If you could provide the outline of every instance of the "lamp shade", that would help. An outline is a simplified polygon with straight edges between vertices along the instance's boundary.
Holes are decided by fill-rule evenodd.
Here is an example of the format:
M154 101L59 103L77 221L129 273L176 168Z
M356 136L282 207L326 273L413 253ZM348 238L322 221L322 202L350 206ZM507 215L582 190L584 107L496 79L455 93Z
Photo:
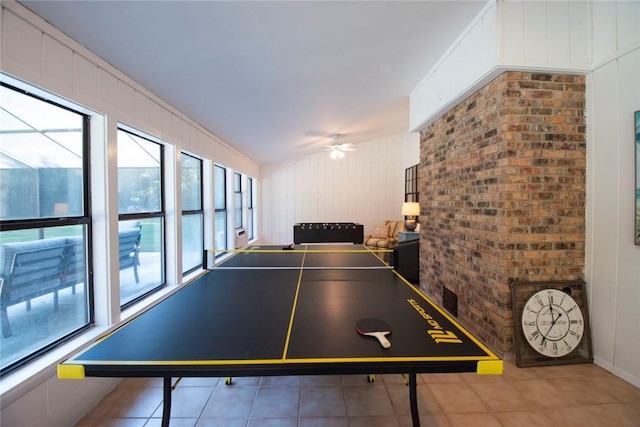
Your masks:
M401 215L406 216L419 216L420 212L419 202L404 202L402 208Z

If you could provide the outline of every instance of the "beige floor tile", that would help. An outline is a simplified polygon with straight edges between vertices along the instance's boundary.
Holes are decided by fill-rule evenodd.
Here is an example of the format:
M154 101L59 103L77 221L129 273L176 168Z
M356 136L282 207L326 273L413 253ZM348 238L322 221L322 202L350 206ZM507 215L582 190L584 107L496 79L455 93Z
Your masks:
M300 416L308 418L329 417L347 417L344 394L341 386L317 386L315 387L302 387L300 395Z
M395 411L389 399L385 386L377 384L370 385L350 385L344 387L344 393L348 417L354 417L383 416L395 416Z
M586 377L587 380L600 390L614 397L618 402L627 402L640 401L640 389L621 379L610 374L605 373L601 373L596 375Z
M213 393L202 412L202 418L249 418L258 389L258 386L243 386L232 384L234 385L221 385L216 388Z
M525 410L530 409L535 406L527 397L528 395L526 391L522 390L512 381L503 380L485 383L474 383L468 384L491 411L502 411Z
M298 418L253 418L249 420L247 427L297 427Z
M469 413L465 414L447 414L447 417L450 423L451 427L503 427L498 419L491 413Z
M563 393L561 389L554 385L547 379L531 379L533 380L515 381L511 382L512 386L519 391L520 395L524 396L531 409L535 409L554 408L572 405L575 399L570 395Z
M409 388L402 384L393 384L391 385L387 385L387 391L397 415L410 415L410 411ZM420 414L440 414L443 412L429 388L426 384L417 385L417 392L418 410Z
M444 383L460 383L465 382L461 374L454 373L450 374L435 374L421 374L417 376L417 383L435 384Z
M602 420L593 416L590 412L586 411L584 406L573 406L575 407L549 409L545 414L551 421L551 425L566 427L593 427L614 426L619 427L615 424L612 424L606 421L604 425Z
M349 427L400 427L398 421L395 416L377 416L375 417L372 416L368 417L349 417Z
M200 418L197 423L195 427L246 427L249 419L243 418Z
M531 411L518 411L498 412L494 414L503 427L548 427L553 426L552 422L545 414L545 410L535 410Z
M197 419L202 413L214 390L214 387L178 387L172 392L171 407L171 417L181 418L194 417ZM156 417L162 417L163 409L163 405L160 405L155 414Z
M132 387L124 392L114 403L108 413L109 418L145 417L150 418L161 405L163 401L163 388L149 387L144 388L138 387Z
M195 427L198 421L198 418L177 418L172 416L170 419L170 427ZM162 427L162 418L151 418L143 427Z
M619 427L636 427L640 426L640 401L636 401L629 403L619 403L589 406L584 408L585 412L589 413L593 418L599 420L602 424L600 425L607 425Z
M426 414L420 414L420 423L421 427L452 427L448 420L445 414L432 415ZM411 416L397 416L399 427L413 427L413 421Z
M301 376L270 376L268 377L263 377L260 383L260 386L274 386L278 387L283 386L301 386Z
M309 418L305 417L301 417L299 421L298 427L349 427L348 418L346 417L313 417Z
M548 379L549 383L561 393L565 396L569 404L574 406L600 404L617 402L615 398L600 387L600 385L591 381L586 377L556 377Z
M486 412L488 408L479 397L474 390L470 388L468 384L464 383L443 383L441 384L429 384L428 386L442 410L445 414L464 413Z
M342 386L342 376L332 375L311 375L301 377L301 386L311 386L315 385L322 386L327 386L331 385L336 386Z
M298 417L298 412L300 396L300 387L260 387L256 396L251 415L252 418L281 418Z

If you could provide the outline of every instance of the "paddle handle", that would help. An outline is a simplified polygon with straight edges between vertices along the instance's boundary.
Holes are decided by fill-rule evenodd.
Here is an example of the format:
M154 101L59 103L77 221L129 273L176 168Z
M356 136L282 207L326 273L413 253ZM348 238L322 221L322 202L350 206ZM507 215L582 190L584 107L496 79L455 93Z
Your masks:
M373 332L371 333L366 333L365 335L373 336L373 337L377 338L383 348L387 348L391 347L391 344L386 337L386 335L390 332Z

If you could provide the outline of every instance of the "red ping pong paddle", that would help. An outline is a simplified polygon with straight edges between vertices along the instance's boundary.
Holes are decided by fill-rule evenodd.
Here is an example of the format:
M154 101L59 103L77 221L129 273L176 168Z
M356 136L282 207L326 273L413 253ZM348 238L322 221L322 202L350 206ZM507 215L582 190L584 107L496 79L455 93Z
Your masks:
M361 319L356 322L356 329L359 334L367 336L372 336L378 339L383 348L387 348L391 347L391 343L387 340L386 335L391 333L390 325L380 319L368 318L366 319Z

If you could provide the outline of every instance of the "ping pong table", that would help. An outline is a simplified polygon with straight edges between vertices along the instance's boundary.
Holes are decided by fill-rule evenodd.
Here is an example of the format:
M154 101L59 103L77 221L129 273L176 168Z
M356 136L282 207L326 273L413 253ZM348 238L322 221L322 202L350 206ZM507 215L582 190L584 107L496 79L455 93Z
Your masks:
M236 253L138 316L124 324L58 366L58 378L80 379L86 377L164 377L163 426L169 426L172 380L181 377L224 377L294 375L407 374L411 413L414 426L419 426L417 400L416 373L476 372L480 374L502 374L502 360L417 289L386 264L376 253L361 245L294 245L286 249L276 246L251 247ZM392 347L383 348L375 338L357 334L355 324L361 318L379 318L390 324L392 332L388 337Z

